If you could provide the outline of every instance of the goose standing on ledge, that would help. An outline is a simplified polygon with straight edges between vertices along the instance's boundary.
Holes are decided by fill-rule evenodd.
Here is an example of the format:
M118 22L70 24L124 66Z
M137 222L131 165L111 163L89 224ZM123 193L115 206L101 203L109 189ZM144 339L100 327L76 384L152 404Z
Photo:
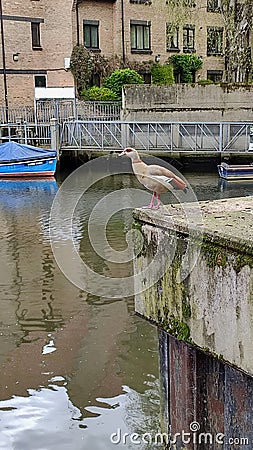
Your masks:
M142 161L138 153L135 149L129 147L124 149L122 153L119 154L119 156L127 156L131 159L132 163L133 171L137 178L139 182L145 186L149 190L153 192L152 198L150 203L148 206L144 206L144 208L156 210L159 209L161 203L160 196L163 193L167 192L172 187L175 189L183 190L186 193L188 188L186 183L182 179L177 176L171 171L161 166L157 165L148 165ZM155 205L155 199L157 200Z

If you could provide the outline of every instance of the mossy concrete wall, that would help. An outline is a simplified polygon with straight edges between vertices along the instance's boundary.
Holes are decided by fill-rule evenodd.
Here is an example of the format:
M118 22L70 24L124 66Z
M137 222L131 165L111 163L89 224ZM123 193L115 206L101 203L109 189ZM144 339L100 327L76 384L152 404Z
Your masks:
M144 248L137 258L135 270L139 272L150 263L157 249L154 243L163 241L163 258L172 259L159 280L150 289L145 289L148 279L143 279L143 292L135 296L135 306L137 313L152 321L178 339L195 345L253 375L253 355L252 351L253 331L253 198L248 198L222 200L200 203L203 220L201 228L194 236L189 234L189 225L186 220L181 206L165 207L158 211L136 210L134 214L144 236ZM184 279L180 278L183 258L186 253L190 238L192 242L187 257L189 273ZM176 236L176 249L172 258L170 243ZM168 219L169 214L173 215L173 227Z
M131 121L159 121L208 122L231 121L239 122L242 121L253 121L253 85L213 84L209 85L187 84L176 84L164 86L148 85L134 85L125 86L123 90L122 120Z

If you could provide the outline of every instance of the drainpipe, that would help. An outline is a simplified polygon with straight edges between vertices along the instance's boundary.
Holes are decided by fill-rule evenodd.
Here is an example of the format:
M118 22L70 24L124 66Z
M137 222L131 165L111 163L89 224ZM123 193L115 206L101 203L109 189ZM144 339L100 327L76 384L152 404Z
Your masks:
M4 87L5 107L6 123L8 123L9 116L8 113L8 95L7 84L6 65L5 47L4 36L3 16L2 5L2 0L0 0L0 17L1 33L1 37L2 55L3 75Z
M76 0L76 19L77 35L77 44L79 47L80 43L80 38L79 23L79 0Z
M124 64L126 60L125 49L125 36L124 19L124 0L121 0L121 17L122 27L121 31L122 33L122 56L123 62Z

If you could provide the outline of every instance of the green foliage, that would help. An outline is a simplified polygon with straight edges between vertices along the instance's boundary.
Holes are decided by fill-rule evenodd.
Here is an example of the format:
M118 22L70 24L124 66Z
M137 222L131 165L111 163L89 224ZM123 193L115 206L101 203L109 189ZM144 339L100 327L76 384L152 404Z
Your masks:
M111 73L112 69L111 68L110 61L106 58L99 54L93 53L85 48L82 44L74 47L72 52L70 68L75 80L76 87L79 95L81 94L81 91L87 89L93 85L93 81L95 78L100 81Z
M116 94L117 98L117 99L121 99L122 93L122 88L124 85L131 84L143 84L144 82L143 77L140 75L134 70L132 70L128 68L124 69L118 69L113 72L109 77L105 78L104 82L103 83L103 87L110 89Z
M194 73L202 67L203 63L202 59L201 59L195 55L191 54L176 54L171 56L170 61L173 65L175 73L179 74L181 84L182 83L192 83L193 81L193 77Z
M152 77L152 82L153 84L162 85L173 84L174 82L173 66L168 64L163 65L157 64L153 64L151 71Z
M92 75L92 58L90 52L82 45L76 45L73 49L71 56L70 67L75 80L77 90L80 95L81 89L86 89L90 86Z
M104 87L100 87L94 86L88 89L85 89L81 91L81 95L82 99L92 101L112 101L116 100L116 94L111 90L107 88Z
M149 73L153 64L153 61L144 61L140 62L134 61L124 61L116 55L109 58L103 56L99 53L94 53L90 51L82 45L78 45L73 48L70 68L75 80L76 89L80 97L82 91L86 91L94 85L102 84L106 79L104 87L111 89L116 93L117 99L121 99L121 89L124 84L139 84L144 82L143 77L137 72ZM97 93L91 93L93 95L101 95L97 90ZM107 80L113 73L113 77L108 82ZM108 95L105 93L101 94L102 97ZM86 95L90 95L90 93L84 93ZM110 88L112 84L113 89Z
M199 85L203 85L203 86L211 84L215 84L214 83L212 80L208 79L202 79L204 80L199 80L198 83Z

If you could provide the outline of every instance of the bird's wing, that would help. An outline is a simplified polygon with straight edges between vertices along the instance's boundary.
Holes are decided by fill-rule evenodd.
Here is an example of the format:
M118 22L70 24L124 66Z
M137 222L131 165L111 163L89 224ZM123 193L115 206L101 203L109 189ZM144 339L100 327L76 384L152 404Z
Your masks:
M154 179L155 179L168 188L169 188L168 184L169 185L177 189L187 189L187 185L183 180L168 169L161 166L155 165L149 165L151 166L147 166L146 173L146 174Z
M146 166L146 170L149 174L150 175L160 176L162 175L166 176L170 176L174 175L173 172L161 166L157 165L148 165Z

